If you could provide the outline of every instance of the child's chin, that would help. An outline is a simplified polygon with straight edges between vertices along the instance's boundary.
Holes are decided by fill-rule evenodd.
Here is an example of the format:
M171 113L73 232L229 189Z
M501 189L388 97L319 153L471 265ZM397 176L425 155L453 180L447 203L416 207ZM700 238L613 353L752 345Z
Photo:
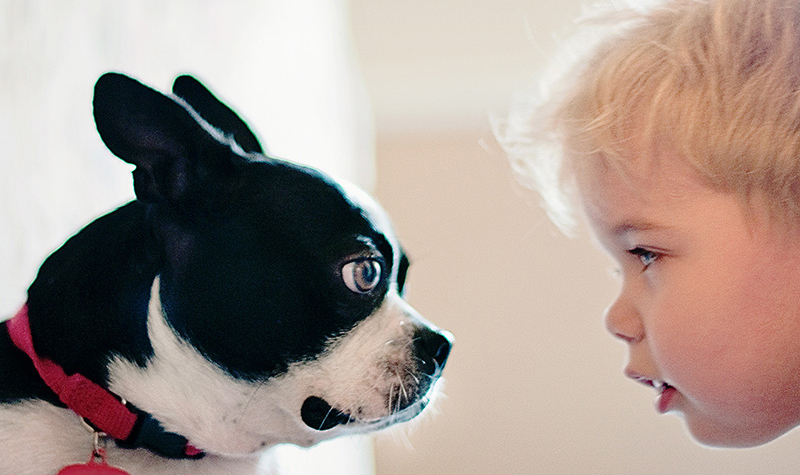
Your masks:
M791 429L768 431L762 428L761 431L751 428L748 429L744 428L738 429L734 428L714 427L707 424L693 424L691 420L687 420L689 431L696 442L705 446L717 448L751 448L766 444L780 437Z

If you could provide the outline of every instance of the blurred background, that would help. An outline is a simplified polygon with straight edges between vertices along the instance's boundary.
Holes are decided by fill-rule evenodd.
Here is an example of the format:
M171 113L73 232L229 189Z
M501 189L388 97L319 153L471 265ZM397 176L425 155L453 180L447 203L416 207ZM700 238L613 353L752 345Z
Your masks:
M377 438L375 454L378 475L425 474L610 474L617 475L718 474L795 474L800 435L797 431L763 447L747 450L715 450L696 445L688 436L679 417L658 415L654 408L655 393L622 377L627 349L604 331L601 313L614 297L618 283L611 275L611 263L598 251L585 232L570 240L561 235L538 207L538 197L518 186L491 133L489 116L505 112L516 91L528 86L586 3L578 0L350 0L352 32L375 119L377 195L388 210L413 261L409 277L409 299L424 316L455 333L456 341L446 372L445 396L436 413L409 429L400 429Z
M445 395L419 420L371 438L344 439L309 451L280 447L289 474L327 475L474 474L794 474L800 435L796 432L755 450L715 450L693 444L677 417L656 415L653 392L622 377L626 349L603 331L601 314L618 290L609 264L584 232L570 240L561 235L538 207L538 197L518 185L490 131L490 116L502 116L518 90L527 88L584 3L577 0L229 0L118 0L0 0L0 236L0 315L10 316L24 300L24 293L42 258L93 217L131 199L130 167L110 155L97 137L90 113L93 82L104 70L122 70L164 91L178 73L195 73L250 122L273 154L310 164L354 181L374 192L393 218L397 232L412 258L408 299L425 317L456 334L456 344L445 372Z

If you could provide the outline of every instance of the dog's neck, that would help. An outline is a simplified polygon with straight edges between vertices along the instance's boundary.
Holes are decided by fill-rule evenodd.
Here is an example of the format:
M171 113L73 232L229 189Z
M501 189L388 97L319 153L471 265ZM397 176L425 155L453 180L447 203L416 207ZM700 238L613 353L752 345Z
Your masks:
M198 459L205 455L194 447L182 436L165 431L158 422L148 414L129 405L111 392L80 374L67 375L57 363L39 357L34 348L28 317L28 309L26 304L6 325L13 344L29 357L42 380L59 398L66 406L80 416L97 431L113 437L121 447L134 449L144 447L162 456L173 458Z

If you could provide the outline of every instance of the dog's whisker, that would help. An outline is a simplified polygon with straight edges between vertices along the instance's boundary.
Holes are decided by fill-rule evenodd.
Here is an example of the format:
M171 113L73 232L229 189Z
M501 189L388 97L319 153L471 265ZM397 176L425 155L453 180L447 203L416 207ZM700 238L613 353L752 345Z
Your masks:
M416 385L420 385L420 380L416 372L406 369L405 371L407 376L409 376L414 381ZM428 376L430 375L426 375L424 376Z
M333 406L327 412L326 414L320 423L319 427L316 429L322 431L324 426L325 428L325 424L328 418L334 410Z

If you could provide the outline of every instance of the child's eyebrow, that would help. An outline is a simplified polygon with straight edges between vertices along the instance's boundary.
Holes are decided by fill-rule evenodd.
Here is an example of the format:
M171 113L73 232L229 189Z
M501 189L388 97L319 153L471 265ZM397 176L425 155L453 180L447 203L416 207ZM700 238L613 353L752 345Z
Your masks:
M657 224L646 221L626 221L614 226L612 229L612 234L618 236L622 236L630 233L637 232L665 229L665 227Z

